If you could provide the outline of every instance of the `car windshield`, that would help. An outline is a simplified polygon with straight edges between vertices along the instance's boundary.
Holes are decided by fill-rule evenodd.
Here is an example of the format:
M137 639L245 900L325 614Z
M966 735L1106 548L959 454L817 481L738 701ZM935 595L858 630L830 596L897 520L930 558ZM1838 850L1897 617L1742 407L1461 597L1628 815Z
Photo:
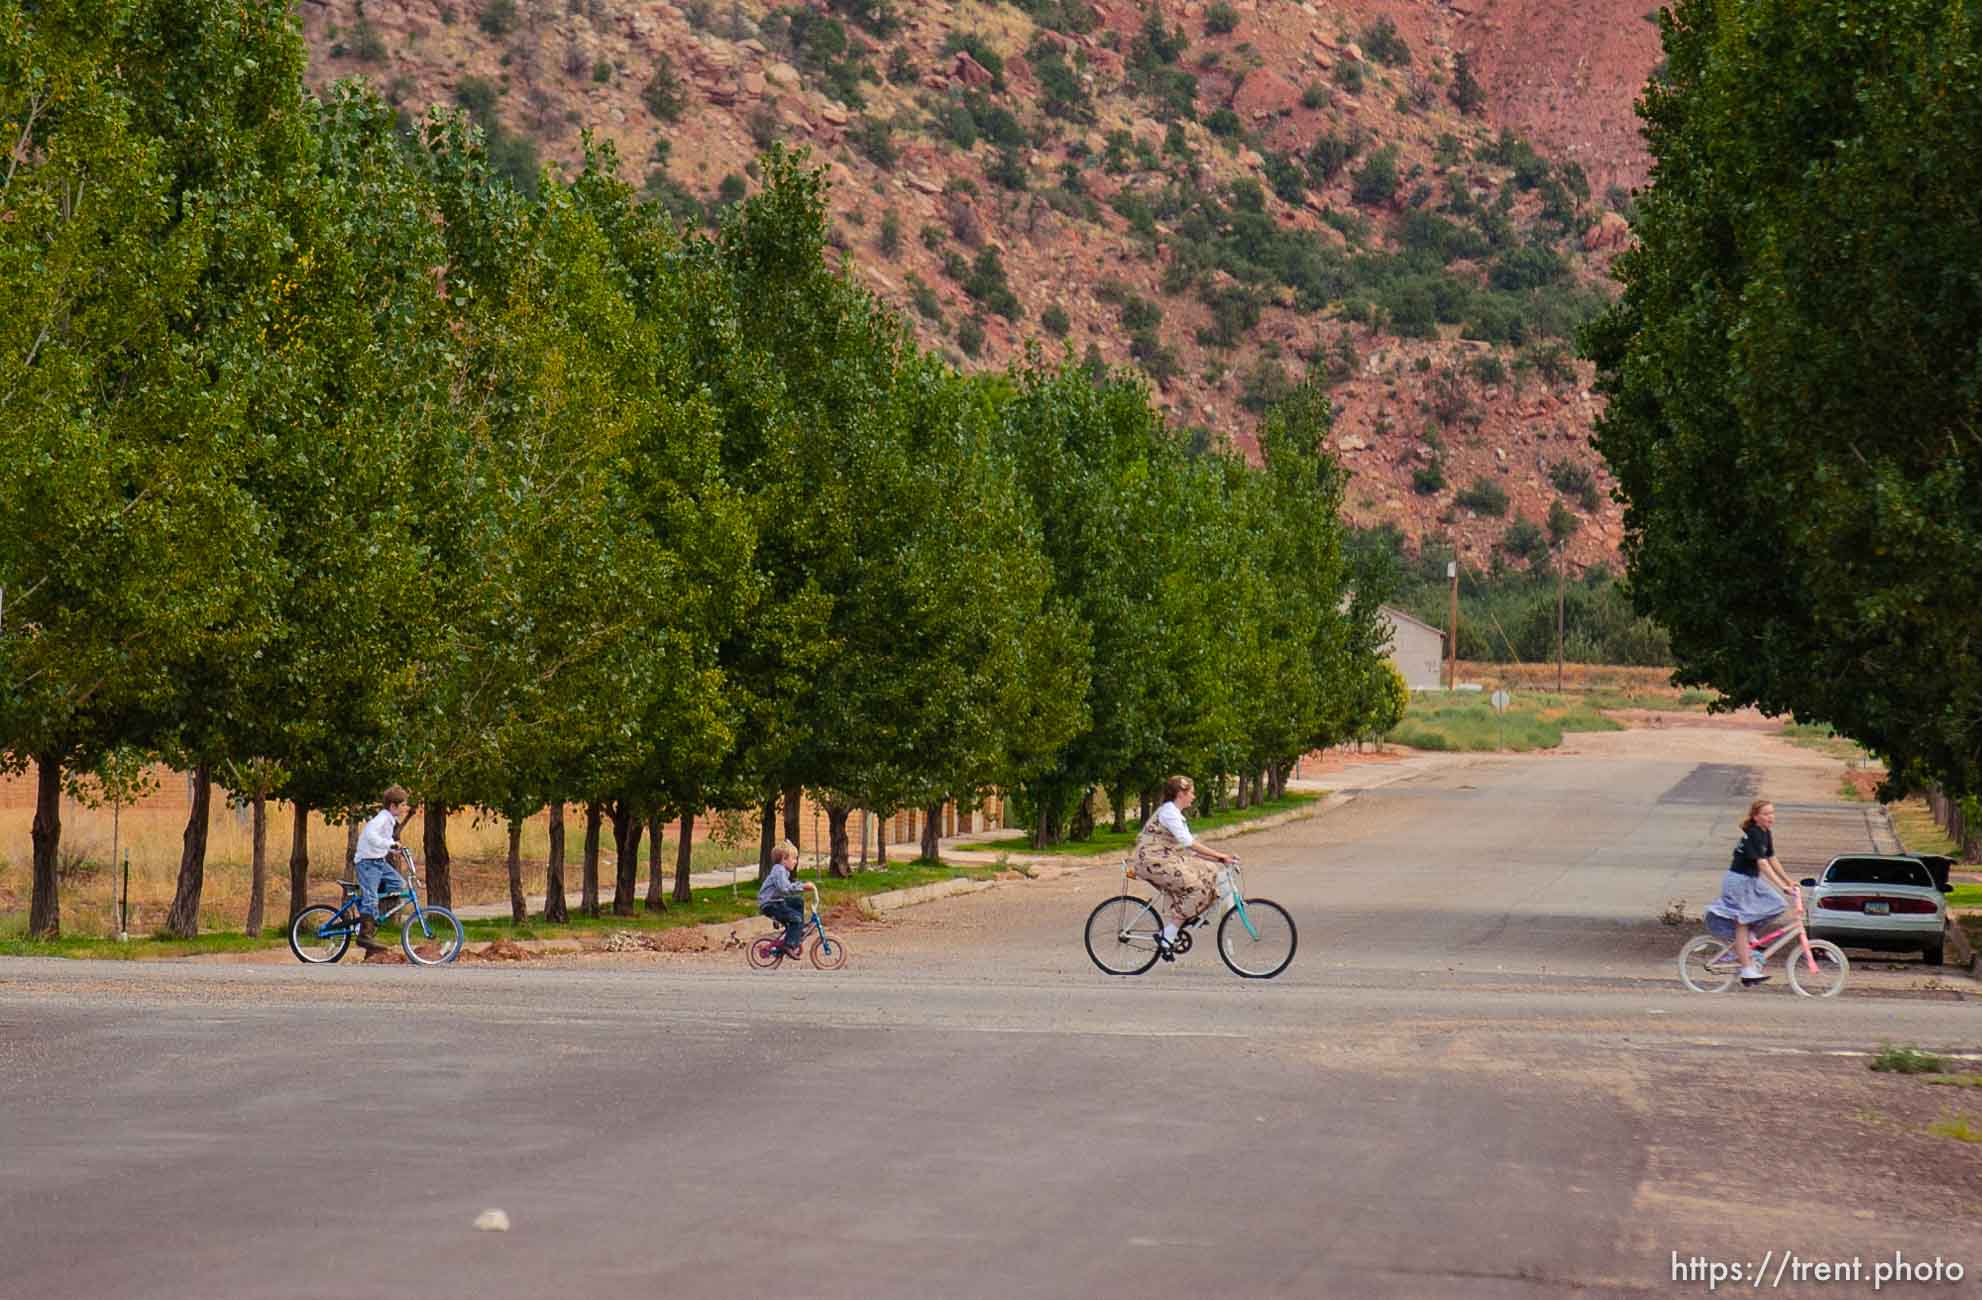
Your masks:
M1825 877L1826 884L1860 884L1890 886L1932 887L1924 867L1913 861L1867 858L1846 858L1830 865Z

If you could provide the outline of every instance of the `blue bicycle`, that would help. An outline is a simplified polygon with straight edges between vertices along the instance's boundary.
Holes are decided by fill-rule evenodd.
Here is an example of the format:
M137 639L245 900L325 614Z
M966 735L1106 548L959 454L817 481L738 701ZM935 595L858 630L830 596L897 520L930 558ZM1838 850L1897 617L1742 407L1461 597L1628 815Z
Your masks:
M829 937L823 928L819 907L819 892L816 885L809 882L799 882L802 889L809 891L810 910L804 925L815 933L806 950L813 965L820 970L838 970L846 965L848 954L843 940ZM757 936L745 945L745 954L748 964L755 969L776 969L789 957L795 961L798 953L786 949L783 942L783 930L781 926L770 934Z
M460 921L448 908L422 907L418 898L414 862L410 851L401 846L397 851L403 858L401 873L407 884L405 893L383 893L379 899L381 924L403 913L401 947L409 963L428 966L452 963L463 948L464 932ZM339 880L345 894L340 906L314 905L297 914L289 929L289 945L297 959L310 964L336 963L347 953L360 925L356 880Z

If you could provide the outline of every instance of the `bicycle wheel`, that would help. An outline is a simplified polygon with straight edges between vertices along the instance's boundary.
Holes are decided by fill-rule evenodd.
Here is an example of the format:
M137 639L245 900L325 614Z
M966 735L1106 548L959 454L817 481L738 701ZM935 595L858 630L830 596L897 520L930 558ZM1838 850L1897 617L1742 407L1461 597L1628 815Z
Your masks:
M776 969L785 959L780 935L754 937L745 946L746 961L754 969Z
M1102 902L1091 913L1086 925L1085 941L1088 954L1098 968L1111 975L1136 975L1148 971L1158 959L1157 941L1162 929L1162 921L1156 910L1146 899L1123 895Z
M1810 957L1815 963L1814 971L1799 947L1791 948L1787 953L1789 982L1796 992L1807 997L1828 998L1836 995L1845 985L1848 973L1848 960L1840 948L1832 942L1812 939L1810 943Z
M1724 990L1732 984L1737 973L1738 963L1733 955L1732 944L1709 935L1700 935L1689 941L1679 950L1678 965L1680 978L1687 988L1699 993L1716 993Z
M1271 978L1282 972L1291 961L1297 947L1297 931L1291 918L1284 908L1269 900L1248 898L1225 914L1218 927L1218 950L1225 963L1234 973L1247 978Z
M459 954L463 945L464 933L461 924L451 911L437 907L422 908L420 920L409 914L402 930L402 949L410 962L421 965L440 965L453 961Z
M846 965L849 956L843 939L815 936L809 946L809 957L815 968L822 970L838 970Z
M300 961L311 964L333 963L341 959L351 944L355 916L347 920L340 918L340 909L324 905L315 905L305 909L294 918L288 932L289 947Z

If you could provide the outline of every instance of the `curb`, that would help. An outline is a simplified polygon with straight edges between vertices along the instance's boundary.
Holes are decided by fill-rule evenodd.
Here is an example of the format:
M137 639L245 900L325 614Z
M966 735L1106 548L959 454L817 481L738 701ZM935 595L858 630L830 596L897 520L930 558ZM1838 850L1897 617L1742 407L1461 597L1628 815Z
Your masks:
M993 888L1000 882L991 880L980 880L960 877L917 886L865 895L858 899L857 906L862 914L871 917L903 908L944 898L983 891Z

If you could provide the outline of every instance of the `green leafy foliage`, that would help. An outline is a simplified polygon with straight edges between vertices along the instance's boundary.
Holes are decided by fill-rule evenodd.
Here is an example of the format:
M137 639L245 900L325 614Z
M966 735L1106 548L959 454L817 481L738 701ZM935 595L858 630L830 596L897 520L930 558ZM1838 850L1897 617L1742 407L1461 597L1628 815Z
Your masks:
M1480 476L1455 496L1455 503L1483 516L1500 517L1505 515L1509 506L1509 499L1505 490L1491 478Z
M1596 437L1626 503L1626 555L1636 600L1670 628L1682 680L1717 687L1733 703L1820 721L1887 757L1892 788L1935 779L1956 795L1982 789L1982 642L1978 630L1982 492L1977 489L1975 340L1982 331L1982 241L1972 198L1982 180L1973 140L1982 123L1982 45L1971 15L1958 6L1847 0L1818 7L1729 9L1684 2L1662 16L1666 69L1647 87L1641 109L1658 179L1638 196L1637 247L1618 260L1624 299L1584 336L1609 403Z

